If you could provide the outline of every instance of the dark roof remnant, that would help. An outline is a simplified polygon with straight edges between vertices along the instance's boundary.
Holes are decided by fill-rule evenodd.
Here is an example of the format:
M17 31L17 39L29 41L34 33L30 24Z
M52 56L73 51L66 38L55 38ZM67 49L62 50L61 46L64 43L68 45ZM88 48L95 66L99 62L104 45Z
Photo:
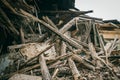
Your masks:
M115 24L120 24L120 21L119 21L115 19L116 20L104 20L105 23L107 23L111 22Z
M27 2L31 3L29 4L34 4L35 3L40 10L67 10L71 9L69 8L76 9L75 6L75 0L27 0Z

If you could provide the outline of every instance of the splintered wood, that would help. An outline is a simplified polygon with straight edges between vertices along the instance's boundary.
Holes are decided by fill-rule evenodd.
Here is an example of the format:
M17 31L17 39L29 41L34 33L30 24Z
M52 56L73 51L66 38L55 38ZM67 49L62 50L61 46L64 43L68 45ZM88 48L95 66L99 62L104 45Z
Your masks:
M16 69L13 71L9 71L9 73L6 73L6 69L5 68L4 75L0 77L3 78L7 78L11 77L17 73L19 73L31 75L36 75L42 76L42 80L59 80L63 79L68 80L81 80L88 79L92 80L99 79L97 80L110 79L119 79L119 75L120 73L119 69L119 64L118 63L116 67L115 64L111 61L117 60L115 61L119 62L118 58L117 58L113 54L115 52L116 42L117 44L120 40L116 37L114 41L104 44L101 38L96 26L95 27L95 23L88 21L87 23L80 20L80 17L76 17L79 22L79 23L72 25L75 27L74 25L76 25L79 27L84 24L84 29L86 26L86 32L82 33L83 34L85 33L84 37L81 37L81 33L80 35L79 33L83 30L80 28L76 28L75 30L70 31L67 29L72 27L72 26L68 25L69 23L69 22L59 30L58 29L56 25L47 17L46 16L47 21L45 22L30 14L26 12L22 11L22 14L29 18L29 17L43 25L53 32L51 33L56 35L54 35L54 37L49 35L45 36L49 38L40 43L28 43L17 45L9 46L10 54L13 53L18 53L13 55L15 56L19 55L19 59L16 57L12 59L14 63L11 65L18 65L13 67ZM73 31L75 32L77 30L77 34L73 34L75 36L83 38L81 39L74 37L72 37ZM91 28L87 28L88 22L89 24ZM7 69L12 69L12 67L8 66ZM56 38L55 41L50 41L54 39L51 38ZM70 22L71 25L72 20L74 22L73 18ZM83 42L80 41L83 40L87 40ZM93 35L94 33L94 36L90 36ZM88 37L89 35L89 38L85 38ZM102 72L98 72L101 71L102 69ZM104 76L109 75L106 77ZM12 80L12 78L9 79Z
M9 8L14 14L27 20L33 24L37 24L37 29L33 26L32 28L29 24L30 31L25 29L22 25L19 30L19 34L18 32L11 22L7 17L7 15L3 12L1 8L0 9L0 13L5 15L2 15L6 18L5 19L9 24L8 29L10 28L11 32L14 32L15 35L20 34L20 37L21 44L14 45L8 46L9 54L10 55L1 56L0 61L1 66L0 67L0 80L7 80L5 79L14 80L65 80L119 80L120 78L120 50L117 49L117 47L120 42L120 41L119 37L115 37L113 41L108 41L104 40L103 36L99 33L98 26L98 24L102 24L102 20L98 21L98 20L94 18L90 18L89 16L78 16L81 14L85 14L89 12L79 12L75 13L76 17L71 15L71 19L68 19L68 22L56 23L56 19L48 16L42 16L42 19L39 19L37 14L36 13L37 17L30 13L30 12L23 9L18 9L18 10L14 8L5 0L3 0L4 5L9 7ZM63 19L63 16L59 15L59 19ZM61 21L63 20L59 20L59 22Z

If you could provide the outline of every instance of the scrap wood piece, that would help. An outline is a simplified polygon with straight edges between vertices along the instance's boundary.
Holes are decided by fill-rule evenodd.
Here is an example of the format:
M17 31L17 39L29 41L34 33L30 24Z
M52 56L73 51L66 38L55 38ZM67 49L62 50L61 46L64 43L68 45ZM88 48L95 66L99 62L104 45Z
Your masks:
M22 45L23 44L25 43L24 32L23 31L23 27L20 27L19 31L20 33L20 37Z
M9 8L14 14L18 14L15 10L7 1L8 0L1 0L4 5L8 7L6 8Z
M104 51L107 64L108 64L108 60L109 56L108 54L110 53L108 53L110 48L112 44L111 42L109 43L108 43L104 46L104 50L106 51Z
M55 68L64 63L63 62L63 61L58 60L58 61L54 63L49 65L49 69L54 68L55 66Z
M59 40L57 36L56 44L55 49L56 47L56 52L60 54L61 55L65 55L66 53L66 49L67 47L65 43L67 42L61 41L60 38ZM70 37L71 33L68 31L64 33L65 36Z
M5 76L0 76L0 79L5 78L7 78L5 79L9 78L18 73L23 73L24 75L24 73L33 69L41 67L40 66L40 64L34 64L36 65L29 66L25 68L22 68L22 69L15 72L8 74L3 75ZM63 62L61 62L61 61L57 63L55 63L47 68L50 68L48 69L55 68L56 68L57 65Z
M95 27L95 29L98 35L99 42L100 46L105 53L105 55L107 55L105 51L103 39L99 32L99 31L97 27Z
M17 9L13 8L13 6L6 0L1 0L2 3L14 14L19 16L26 17L22 15L17 12Z
M92 29L92 27L91 26L87 26L91 24L91 20L89 20L89 24L85 24L86 26L86 32L87 30L84 42L86 42L88 39L90 35L90 33Z
M101 34L100 36L100 34L97 27L95 25L95 29L98 35L98 39L99 39L100 46L102 49L106 57L106 64L109 64L108 58L108 54L106 50L105 49L103 39ZM94 51L96 52L95 49ZM91 47L92 49L92 46ZM98 55L97 54L97 56L98 56ZM104 62L104 61L103 60L103 62Z
M79 44L87 48L88 48L88 44L84 42L82 42L74 38L70 38L75 41Z
M55 57L57 58L46 62L48 63L46 64L50 64L55 62L59 60L63 60L73 55L71 54L66 54L61 56Z
M105 65L106 65L107 68L111 71L112 70L109 66L109 64L108 64L102 59L98 56L92 43L89 43L89 47L91 54L92 58L95 60L99 60L101 62ZM98 64L99 64L99 63L98 62Z
M40 43L44 41L48 35L48 33L45 33L44 35L43 33L37 41L37 42L41 42Z
M56 29L59 29L57 27L51 19L48 18L50 17L46 16L42 18L53 27Z
M82 46L77 43L66 36L64 35L60 32L52 27L52 26L41 20L27 12L21 9L20 8L20 12L24 15L29 17L38 22L42 24L49 29L59 36L61 37L59 38L61 38L65 41L69 43L71 45L75 47L75 48L82 49Z
M14 45L8 46L8 49L11 50L20 48L26 46L26 44L21 44L17 45ZM34 43L30 43L28 44L32 44Z
M57 58L49 61L47 61L47 65L48 64L55 62L59 60L62 60L67 59L73 55L73 52L76 54L82 51L81 50L80 48L79 50L75 50L72 52L67 53L64 55L63 55L56 57Z
M74 75L74 80L79 80L81 76L74 62L70 57L68 60L68 61L70 68L72 72L73 77Z
M12 24L10 20L4 11L0 8L0 16L1 14L4 18L6 22L6 24L7 22L9 26L6 27L12 31L10 32L12 32L17 35L19 35L19 32L18 31L13 24Z
M28 10L32 10L32 12L34 7L28 4L27 1L21 0L19 2L19 3L24 5Z
M0 54L2 52L3 46L4 45L0 45Z
M68 48L71 52L72 53L74 54L71 56L74 60L76 53L72 50L72 49L71 45L70 47L69 44L66 43L66 44ZM79 62L81 63L81 62L86 64L83 65L93 67L90 65L86 62L84 62L86 61L81 59L83 58L79 59L81 58L76 56L77 57ZM90 54L83 48L83 51L88 55ZM91 69L95 70L93 68ZM74 57L73 58L73 56L74 56Z
M98 36L96 29L97 28L94 22L92 24L94 36L94 45L97 46L98 46L97 36Z
M55 50L57 54L58 57L60 54L61 44L61 40L56 38L59 38L57 37L56 36L55 45Z
M61 55L65 55L66 53L66 51L67 47L64 41L61 41L61 46L60 53ZM69 37L70 37L71 34L69 32L65 32L64 35L65 35Z
M43 53L48 50L53 46L55 45L53 44L50 45L43 50L36 56L30 59L21 65L21 67L28 64L30 62L36 58L37 58Z
M98 28L100 27L96 24L95 28L98 38L99 41L98 41L100 45L100 46L103 50L104 51L105 51L104 47L105 41L103 35L101 35Z
M20 73L24 73L33 69L40 67L40 65L39 64L35 64L37 65L30 66L17 71L9 74L6 74L2 76L0 76L0 79L4 79L2 78L7 79L11 77L16 74Z
M94 60L96 60L96 56L97 58L98 56L94 47L92 43L89 43L89 49L91 53L91 55Z
M83 14L92 12L94 11L90 10L88 11L41 11L41 13L78 13Z
M67 43L66 42L67 47L69 50L70 51L74 54L76 54L73 50L73 48Z
M69 67L68 65L68 67L64 66L63 67L59 66L59 68L58 66L59 70L58 74L63 74L63 73L67 74L71 74L72 73Z
M118 36L115 36L114 40L111 45L111 47L110 47L108 52L108 56L110 56L111 52L113 51L116 46L117 40L118 40Z
M7 80L41 80L43 79L39 76L35 76L22 74L16 74L14 75L10 78Z
M55 68L52 78L53 80L56 76L59 70L58 68L56 70Z
M46 64L45 58L44 58L43 54L39 56L39 62L41 67L41 71L43 79L44 80L51 80L51 76L49 72L48 68Z
M17 71L17 72L12 73L9 75L5 75L7 76L11 76L17 73L23 73L31 70L35 68L40 67L40 65L39 64L35 64L37 65L30 66ZM70 55L67 54L65 55L60 56L53 60L49 62L48 60L47 63L48 64L55 62L64 58L70 57L72 54L73 53L69 53ZM60 61L59 62L54 64L48 67L50 68L57 67L55 66L59 64L63 62ZM82 50L76 50L75 53L77 53L81 51Z
M62 41L61 44L61 48L60 53L61 55L65 55L66 53L66 49L67 47L64 41Z
M105 48L102 35L100 35L100 34L97 27L96 26L96 30L97 32L100 45L100 46L102 49L102 50L104 53L106 57L106 63L104 63L104 62L99 56L98 59L101 60L104 64L109 64L108 57L108 50L106 50L107 45ZM109 47L110 47L110 46L109 45ZM106 65L106 66L107 66L108 65Z
M80 20L78 19L80 18L76 17L71 20L66 24L59 30L61 33L64 33L73 26L76 22L76 20Z
M60 76L63 75L64 77L65 75L71 75L72 73L69 67L63 66L62 67L59 67L55 70L58 71L56 76L54 78L52 78L52 80L56 80L55 78L57 78L57 76ZM57 80L61 80L61 79L57 79ZM62 79L62 80L64 80ZM59 70L59 71L58 71ZM64 74L64 75L63 74Z
M120 56L118 55L114 55L116 56L109 56L108 59L120 59ZM105 58L105 56L100 56L101 58Z
M108 42L108 44L107 42L105 46L105 50L108 54L110 48L112 44L112 42Z
M114 50L110 53L113 55L119 55L120 54L120 50Z
M37 25L39 31L39 34L42 35L41 26L38 22ZM35 12L37 19L38 17L37 6L33 6L35 7ZM34 0L35 4L37 3L35 2Z
M90 10L88 11L41 11L38 13L45 13L54 14L58 13L71 14L76 14L81 15L89 13L92 13L94 11Z
M75 54L73 54L72 57L72 59L80 63L81 63L88 68L94 71L95 71L95 67L84 60L82 57Z

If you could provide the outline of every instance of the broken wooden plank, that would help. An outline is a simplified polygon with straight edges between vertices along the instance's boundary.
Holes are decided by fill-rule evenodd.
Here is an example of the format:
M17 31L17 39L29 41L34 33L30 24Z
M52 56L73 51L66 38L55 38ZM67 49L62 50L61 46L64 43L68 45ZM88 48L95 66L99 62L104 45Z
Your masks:
M27 65L28 63L36 58L37 58L43 53L48 50L53 46L55 45L53 44L47 47L36 56L30 59L21 65L21 67Z
M75 47L75 48L82 49L82 46L78 44L74 41L70 39L66 36L65 37L62 33L55 29L51 26L43 21L32 15L25 11L21 9L22 10L20 10L22 14L29 17L38 22L42 24L46 27L50 29L52 31L59 36L65 41L69 43L71 45Z
M95 67L92 65L86 62L82 57L75 54L73 56L72 54L72 59L80 63L81 63L89 69L93 70L94 71L95 71Z
M59 30L61 33L64 33L74 25L75 25L77 19L78 20L80 19L76 17L71 20L66 24Z
M22 74L16 74L14 75L10 78L7 80L41 80L43 79L39 76L35 76Z
M51 76L49 72L48 68L46 64L45 58L44 58L43 54L39 56L39 62L41 67L41 71L43 79L44 80L51 80Z
M19 30L20 32L21 43L24 44L25 42L24 34L23 29L21 26Z
M12 23L11 21L3 10L0 8L0 14L3 16L4 20L4 22L5 20L7 24L8 23L7 25L9 26L6 26L13 34L18 35L19 35L19 32ZM5 25L6 25L6 24L5 23Z
M72 72L73 77L74 75L74 80L79 80L81 76L74 62L70 57L68 60L68 61L70 68Z
M58 27L54 24L52 20L48 18L50 17L46 16L44 17L43 17L46 22L56 29L58 29Z
M60 50L61 55L65 55L66 53L66 49L67 47L64 41L62 41L61 44L61 52Z
M55 70L53 74L52 79L54 79L57 74L59 70L58 68L56 69Z
M61 48L60 53L61 55L65 55L67 51L66 52L67 47L66 43L63 41L61 41ZM68 31L69 32L66 32L63 34L69 37L71 36L71 33Z
M56 13L54 14L58 13L62 13L73 14L75 13L80 15L90 13L94 12L91 10L87 11L40 11L40 13L52 13L52 14Z

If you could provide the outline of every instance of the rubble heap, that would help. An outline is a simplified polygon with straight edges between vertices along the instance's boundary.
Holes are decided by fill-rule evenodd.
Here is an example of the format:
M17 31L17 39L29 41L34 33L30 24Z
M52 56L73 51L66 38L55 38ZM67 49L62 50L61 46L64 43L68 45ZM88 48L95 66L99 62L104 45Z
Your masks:
M11 35L10 41L11 43L7 45L9 53L7 54L1 55L0 70L0 80L7 80L5 79L14 80L22 80L20 79L27 80L29 79L34 80L38 79L41 80L95 80L119 80L120 76L120 66L119 62L120 62L119 50L116 49L116 48L119 42L120 44L120 39L116 36L113 41L106 42L101 34L100 34L98 29L103 22L102 19L90 17L85 15L86 14L91 12L93 11L71 11L67 10L65 11L61 10L53 11L38 11L35 5L30 5L24 0L19 0L14 3L10 2L15 0L3 0L1 1L0 2L0 15L1 13L0 20L0 27L2 31L7 33L3 33L3 39L8 39ZM2 46L5 44L1 44L1 48L2 50ZM31 0L29 1L33 1L35 0ZM8 38L7 35L5 34L8 34Z

